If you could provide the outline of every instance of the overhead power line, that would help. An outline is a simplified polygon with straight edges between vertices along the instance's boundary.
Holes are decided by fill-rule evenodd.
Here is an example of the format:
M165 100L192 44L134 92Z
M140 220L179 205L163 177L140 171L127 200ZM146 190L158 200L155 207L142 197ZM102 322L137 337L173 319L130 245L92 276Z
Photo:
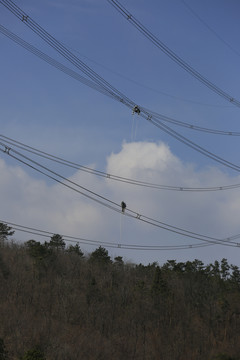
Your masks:
M181 0L182 2L185 6L192 14L194 16L212 33L226 46L233 52L238 56L240 56L240 52L238 51L226 41L210 26L209 25L202 17L200 17L198 13L194 10L193 9L186 1L182 0Z
M189 147L195 150L205 156L229 168L238 172L240 171L240 166L222 158L222 157L219 156L197 144L184 136L172 129L170 127L158 120L156 116L152 115L150 115L147 111L143 110L142 110L140 115L157 127L177 140Z
M201 243L195 244L163 245L150 245L130 244L113 242L94 240L92 240L80 237L65 235L61 234L65 242L78 243L90 245L102 245L109 248L114 248L136 250L152 250L150 251L157 250L183 250L188 249L205 247L215 245L213 244L207 244ZM0 222L4 223L10 226L13 230L35 235L46 238L52 237L55 233L44 230L17 224L8 221L0 220Z
M33 20L29 16L10 0L0 0L0 2L7 8L20 20L66 59L69 61L99 86L100 86L105 94L108 94L117 101L132 109L136 106L136 103L134 102L115 88L91 69L79 59L64 46ZM139 115L163 131L183 144L191 148L205 156L231 169L240 172L240 166L222 158L190 140L174 130L159 120L155 115L151 115L148 111L143 108L138 107L139 109Z
M119 72L112 68L110 68L97 61L90 58L75 48L72 48L68 46L69 49L78 54L82 57L111 73L132 83L138 86L139 87L144 88L152 92L157 93L169 98L177 100L183 102L194 104L201 106L219 108L232 108L230 103L229 105L212 104L199 101L193 100L179 96L164 92L164 91L152 87L142 83L138 81L135 80L137 79L130 78L124 74Z
M85 166L62 158L48 153L27 145L23 143L10 138L0 134L0 139L9 145L14 146L20 149L46 159L68 167L108 179L132 185L144 187L161 190L177 191L184 192L208 192L230 190L240 188L240 183L227 185L218 186L210 187L196 187L176 186L166 185L153 183L145 181L142 181L108 173Z
M140 32L142 33L142 35L152 42L155 46L163 52L176 63L191 75L202 83L211 90L237 107L240 107L240 101L235 99L234 97L224 91L202 75L174 52L161 41L151 32L139 21L122 5L121 5L119 1L115 0L107 0L124 18Z
M13 1L9 0L0 0L0 3L3 5L14 15L23 23L47 43L51 47L53 48L67 60L71 63L86 75L111 96L115 98L119 101L123 102L131 108L134 106L134 103L104 79L100 76L70 51L61 43L57 40L51 35L43 28L37 23L27 14L16 5Z
M82 76L78 73L67 67L53 58L49 56L34 46L30 44L12 32L2 25L0 25L0 32L7 37L39 58L69 76L82 83L107 96L112 97L110 93L106 91L100 86L96 84L92 81Z
M115 98L108 92L107 92L101 87L97 85L93 82L80 75L76 72L57 61L40 50L19 37L15 34L4 27L4 26L0 25L0 32L13 41L44 61L67 75L99 92L112 98ZM174 119L150 110L145 108L148 113L159 119L172 124L190 129L191 130L199 131L219 135L240 136L240 132L233 131L229 131L214 129L203 127L198 126L181 121Z
M238 136L240 136L240 132L232 131L226 131L217 129L213 129L204 127L202 127L185 122L177 120L150 110L143 107L142 108L142 109L155 118L163 121L169 123L179 126L187 128L191 130L193 130L208 133L218 135Z
M11 157L41 174L44 175L62 185L96 202L101 205L105 206L113 211L120 213L122 212L121 205L113 201L70 180L54 171L46 167L26 156L13 149L9 148L6 144L0 142L0 147L1 145L0 151ZM203 241L212 244L219 244L229 246L238 246L238 243L236 242L230 244L228 239L220 239L204 235L191 231L180 228L152 218L144 215L132 210L128 206L125 210L124 215L155 227L163 229L186 237Z

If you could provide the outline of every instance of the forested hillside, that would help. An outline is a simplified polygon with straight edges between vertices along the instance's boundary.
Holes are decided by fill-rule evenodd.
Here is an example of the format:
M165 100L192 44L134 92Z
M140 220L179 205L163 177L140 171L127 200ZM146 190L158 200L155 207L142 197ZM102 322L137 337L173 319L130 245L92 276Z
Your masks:
M67 360L92 359L112 360L116 359L169 360L240 360L240 271L238 267L228 264L226 260L207 265L198 260L181 263L171 260L160 266L156 262L147 266L139 264L125 264L120 256L112 260L105 248L100 247L88 255L84 255L78 244L67 248L61 235L54 235L49 241L42 243L32 240L18 246L7 239L11 229L0 235L0 359L36 360L51 359Z

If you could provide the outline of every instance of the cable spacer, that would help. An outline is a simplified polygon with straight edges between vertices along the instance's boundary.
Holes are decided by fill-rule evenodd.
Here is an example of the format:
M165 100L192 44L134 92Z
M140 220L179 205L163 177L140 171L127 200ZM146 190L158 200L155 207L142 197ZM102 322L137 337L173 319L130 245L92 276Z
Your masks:
M9 154L9 153L11 149L10 147L6 146L5 147L4 152L8 154Z
M22 22L26 21L27 23L28 15L22 15Z

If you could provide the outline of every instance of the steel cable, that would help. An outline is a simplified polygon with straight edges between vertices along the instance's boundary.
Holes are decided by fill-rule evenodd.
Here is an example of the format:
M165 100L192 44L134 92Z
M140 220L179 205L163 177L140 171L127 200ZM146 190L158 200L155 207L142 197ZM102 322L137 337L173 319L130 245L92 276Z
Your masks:
M111 5L141 33L145 37L149 40L158 48L162 51L175 62L186 71L191 75L217 94L227 100L235 106L240 107L240 102L217 86L202 75L181 58L169 48L152 33L131 14L126 8L121 5L119 1L115 0L107 0Z
M121 205L102 196L74 182L44 166L24 155L15 150L10 148L5 144L0 142L0 145L5 149L0 149L1 152L6 154L11 157L23 164L57 182L72 190L73 190L90 199L104 206L109 208L114 211L121 213ZM129 217L134 218L145 223L168 231L191 238L201 240L209 243L220 244L226 244L226 240L216 238L204 235L198 233L183 229L149 217L127 208L124 214ZM29 165L29 161L35 165L37 166ZM81 189L81 190L74 188L73 185ZM23 160L15 155L21 156L24 160ZM50 173L53 175L49 175L46 171ZM56 176L60 178L61 180L57 179ZM39 167L44 170L36 168ZM235 243L236 246L239 243ZM17 154L13 155L12 153ZM70 183L71 185L66 184ZM82 192L86 191L87 193Z
M116 100L122 103L129 108L133 108L136 104L112 86L106 81L97 74L80 60L58 41L41 27L36 23L24 12L18 7L10 0L1 0L0 2L5 6L16 16L22 21L44 40L51 46L68 60L79 69L86 74L98 84L98 86L103 86L104 91L109 91L112 97ZM148 120L154 125L174 138L182 143L204 155L209 158L227 167L239 172L240 170L240 166L237 165L218 156L202 147L178 133L163 123L153 115L149 114L146 110L139 108L140 112L139 115Z
M113 180L133 185L162 190L167 190L185 192L207 192L229 190L236 189L240 187L240 183L227 185L218 186L210 187L193 187L177 186L165 185L147 182L128 178L108 173L85 166L62 158L37 149L5 136L0 133L0 138L6 143L38 156L57 163L71 168L85 172L111 180Z

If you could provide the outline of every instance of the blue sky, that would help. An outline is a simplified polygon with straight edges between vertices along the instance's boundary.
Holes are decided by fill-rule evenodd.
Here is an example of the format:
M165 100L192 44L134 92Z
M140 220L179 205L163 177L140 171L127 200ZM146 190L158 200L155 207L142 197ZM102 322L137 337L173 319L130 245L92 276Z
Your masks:
M1 50L0 63L1 67L1 134L12 138L47 152L87 166L118 175L167 185L208 187L240 183L240 177L237 172L218 164L175 140L137 115L133 116L131 110L69 77L44 62L0 34ZM161 114L199 126L229 131L240 131L239 120L240 109L218 96L184 71L138 32L106 0L66 1L45 1L37 2L16 0L16 4L52 35L63 43L91 68L136 103ZM1 153L0 158L0 190L1 196L0 219L60 233L94 239L133 244L194 244L197 240L191 240L139 222L115 213L47 179ZM240 29L238 17L240 6L238 1L194 1L169 0L127 1L122 0L122 4L143 24L167 46L205 77L235 98L240 100L239 64L240 50L238 41ZM78 183L119 203L124 200L131 209L169 224L213 237L223 238L240 233L238 215L240 208L238 197L239 189L209 193L183 193L145 189L112 182L83 173L45 163L51 170L55 168L70 179L77 179ZM109 250L113 256L118 255L135 262L165 261L169 259L185 260L199 258L206 263L226 256L231 263L239 264L238 248L219 246L177 251L136 251L119 249ZM238 147L239 137L214 135L170 125L173 129L205 148L231 162L239 164ZM0 9L0 24L67 66L74 69L2 5ZM96 247L82 245L82 250L91 251ZM16 239L26 239L26 235L15 233ZM196 13L197 18L186 4Z

